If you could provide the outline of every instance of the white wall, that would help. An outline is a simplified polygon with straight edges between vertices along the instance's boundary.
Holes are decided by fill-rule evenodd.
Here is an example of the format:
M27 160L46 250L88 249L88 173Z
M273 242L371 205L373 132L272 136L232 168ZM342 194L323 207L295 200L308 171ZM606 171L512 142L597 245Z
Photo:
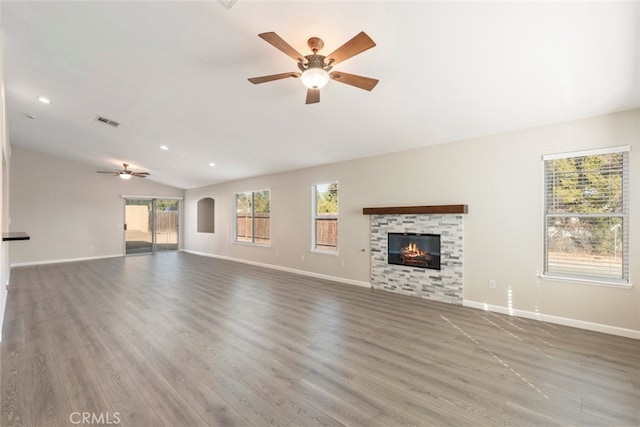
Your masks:
M0 177L1 181L0 186L0 203L1 225L2 232L6 232L9 230L8 217L8 202L9 198L8 175L10 160L10 148L8 138L8 133L5 106L5 90L3 72L3 58L4 44L3 33L0 31ZM2 242L0 249L0 342L2 339L2 330L7 294L6 286L8 285L10 272L9 261L9 242Z
M17 146L12 146L12 159L10 179L11 204L10 209L11 231L25 231L31 236L31 241L11 243L11 265L28 264L119 255L124 254L124 233L123 229L124 209L123 195L182 197L183 190L156 183L148 179L134 178L126 181L110 175L96 173L96 168ZM183 229L182 215L179 230Z
M541 156L545 154L611 146L630 145L631 195L631 277L637 286L640 278L640 263L634 262L640 254L639 212L640 208L640 159L640 109L614 114L375 157L215 185L185 191L185 250L267 264L359 282L368 282L370 273L369 217L362 215L362 207L449 204L469 204L469 214L465 216L465 247L464 298L467 302L543 315L549 318L575 319L585 325L590 323L631 331L633 335L640 330L640 290L636 287L626 289L538 279L537 273L541 272L543 244L542 164ZM233 192L270 188L272 199L272 242L269 248L255 247L232 243L233 217ZM340 201L339 256L310 253L311 220L311 183L334 181L339 181ZM196 233L197 201L203 197L215 198L216 233ZM497 289L488 289L488 279L496 279Z

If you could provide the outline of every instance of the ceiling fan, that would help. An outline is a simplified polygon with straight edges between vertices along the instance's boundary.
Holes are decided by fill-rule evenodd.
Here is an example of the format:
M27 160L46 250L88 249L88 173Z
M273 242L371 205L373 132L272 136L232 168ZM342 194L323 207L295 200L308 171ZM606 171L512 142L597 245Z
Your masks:
M105 173L112 174L118 176L122 179L127 180L134 176L136 177L145 178L150 175L148 172L135 172L128 169L129 164L123 162L124 169L112 171L97 171L97 173Z
M313 54L304 56L301 54L274 32L266 32L258 35L258 36L296 61L300 72L290 72L247 79L252 83L258 84L291 77L300 77L302 82L307 88L306 104L318 103L320 99L320 89L326 85L330 79L346 84L370 91L376 86L379 80L371 78L332 70L333 66L360 53L375 46L375 42L365 33L361 32L345 43L329 55L324 56L317 53L324 47L324 43L319 37L311 37L307 43Z

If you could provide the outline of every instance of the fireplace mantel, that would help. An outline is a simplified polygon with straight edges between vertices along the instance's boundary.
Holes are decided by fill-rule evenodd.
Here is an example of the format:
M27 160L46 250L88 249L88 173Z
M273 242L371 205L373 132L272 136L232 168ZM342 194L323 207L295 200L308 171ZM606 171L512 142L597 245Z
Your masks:
M363 208L363 215L384 215L419 214L468 214L468 205L462 204L456 205L442 205L420 206L383 207Z

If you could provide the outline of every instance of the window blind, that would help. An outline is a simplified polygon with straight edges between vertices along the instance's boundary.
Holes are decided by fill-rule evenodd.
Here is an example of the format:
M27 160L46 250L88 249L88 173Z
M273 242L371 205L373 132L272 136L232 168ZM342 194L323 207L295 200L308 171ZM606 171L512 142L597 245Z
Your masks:
M545 275L628 283L629 273L628 250L629 231L628 222L629 186L628 157L629 147L617 147L602 150L544 157L545 223Z

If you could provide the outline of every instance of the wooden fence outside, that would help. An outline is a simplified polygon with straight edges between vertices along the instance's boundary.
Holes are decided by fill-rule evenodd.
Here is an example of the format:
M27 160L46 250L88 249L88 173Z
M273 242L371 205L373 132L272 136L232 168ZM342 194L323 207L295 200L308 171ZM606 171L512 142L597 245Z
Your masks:
M256 214L255 219L248 215L238 215L236 221L236 239L240 242L252 242L252 219L254 229L255 243L270 243L270 216L267 214ZM338 229L337 218L316 218L316 248L323 250L335 250L337 247Z
M255 243L270 243L270 218L269 214L256 214L254 219L251 215L237 215L236 224L236 240L240 242L252 242L252 222L253 224L253 234Z
M336 250L338 242L338 223L337 218L316 218L316 249L323 250Z
M178 244L178 211L157 211L156 238L156 244Z

